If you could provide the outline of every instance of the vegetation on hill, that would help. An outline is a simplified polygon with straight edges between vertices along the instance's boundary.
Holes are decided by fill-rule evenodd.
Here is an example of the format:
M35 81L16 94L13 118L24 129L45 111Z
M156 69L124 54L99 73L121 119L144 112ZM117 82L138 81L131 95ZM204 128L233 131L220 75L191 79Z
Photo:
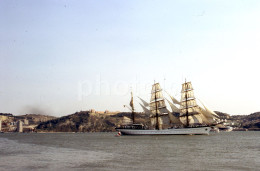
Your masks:
M242 128L246 128L249 129L247 128L256 129L260 129L260 112L257 112L253 113L249 115L235 115L231 116L231 119L240 123Z
M50 132L108 132L115 131L115 128L123 123L123 117L129 117L132 115L129 113L120 113L113 115L101 115L90 113L87 111L80 111L82 112L77 112L73 114L45 122L40 123L37 127L36 126L37 131ZM139 123L145 123L144 117L146 117L142 115L138 115L137 113L136 121Z

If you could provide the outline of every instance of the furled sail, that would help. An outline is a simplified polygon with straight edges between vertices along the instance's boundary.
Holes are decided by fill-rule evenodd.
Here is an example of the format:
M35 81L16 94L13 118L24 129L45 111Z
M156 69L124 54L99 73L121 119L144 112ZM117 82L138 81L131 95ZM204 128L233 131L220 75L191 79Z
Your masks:
M131 98L130 105L132 109L132 111L134 111L134 107L133 98L133 93L131 91Z

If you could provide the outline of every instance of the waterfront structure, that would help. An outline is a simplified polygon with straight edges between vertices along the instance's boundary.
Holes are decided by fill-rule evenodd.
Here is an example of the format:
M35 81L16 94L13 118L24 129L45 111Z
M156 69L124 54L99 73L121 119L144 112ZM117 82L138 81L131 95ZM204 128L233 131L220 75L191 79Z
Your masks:
M23 123L20 119L17 123L17 132L22 133L23 131Z

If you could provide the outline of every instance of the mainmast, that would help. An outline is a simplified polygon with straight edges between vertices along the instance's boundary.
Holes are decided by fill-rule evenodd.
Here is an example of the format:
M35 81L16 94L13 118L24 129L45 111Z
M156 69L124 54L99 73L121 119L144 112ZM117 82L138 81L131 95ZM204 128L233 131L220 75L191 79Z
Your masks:
M160 129L162 128L164 123L165 122L162 122L167 120L162 118L168 117L168 110L166 107L164 98L162 92L162 90L159 83L154 83L152 87L151 95L150 106L150 110L151 114L150 119L151 117L151 122L152 126L155 126L155 129Z
M157 88L155 85L155 103L156 117L156 124L155 129L159 130L159 116L158 111L157 98L156 94L157 92Z
M188 86L187 88L186 78L185 81L185 90L186 88L185 94L185 98L186 102L185 100L186 115L186 127L189 127L189 120L188 116L189 118L188 107L188 99L187 92Z
M183 118L183 119L182 123L187 127L191 126L191 124L196 124L200 123L197 117L195 116L199 116L200 113L198 111L198 106L195 99L191 82L186 82L186 80L185 79L185 83L182 84L182 89L181 106L180 110L181 116L180 114L180 119ZM191 120L193 121L190 121Z

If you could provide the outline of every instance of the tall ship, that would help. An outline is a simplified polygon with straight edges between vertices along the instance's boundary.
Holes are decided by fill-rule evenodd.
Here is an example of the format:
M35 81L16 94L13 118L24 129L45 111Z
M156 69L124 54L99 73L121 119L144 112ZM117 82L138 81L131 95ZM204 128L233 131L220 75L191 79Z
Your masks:
M170 95L171 101L163 97L163 91L159 83L154 83L152 86L150 104L141 98L140 99L143 104L140 104L144 111L149 117L151 125L148 127L142 124L135 123L135 112L134 108L133 95L131 91L131 99L130 104L132 113L131 117L132 123L127 125L121 126L115 129L123 135L208 135L213 125L216 124L217 114L216 114L208 109L203 105L203 107L199 106L194 95L193 88L191 82L186 82L182 84L181 97L180 102ZM165 101L167 101L170 107L171 107L171 111L167 109Z

